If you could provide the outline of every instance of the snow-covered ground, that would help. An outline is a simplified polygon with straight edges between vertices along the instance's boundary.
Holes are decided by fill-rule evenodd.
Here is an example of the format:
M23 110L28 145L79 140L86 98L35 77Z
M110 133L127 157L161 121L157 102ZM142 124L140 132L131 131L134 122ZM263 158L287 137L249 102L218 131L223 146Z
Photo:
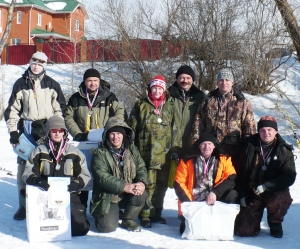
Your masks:
M290 189L293 201L283 224L284 237L280 239L276 239L270 236L265 214L261 224L262 229L257 237L249 238L234 237L234 241L195 241L183 239L179 233L179 226L180 222L177 217L177 198L173 190L169 189L166 196L163 214L167 221L166 225L153 224L153 227L149 229L144 229L139 233L131 233L119 227L116 232L108 234L99 234L95 229L93 217L88 213L88 218L91 224L91 229L87 235L83 237L75 237L70 241L57 242L29 243L27 238L26 229L26 220L22 221L16 221L12 218L18 207L16 172L17 167L16 160L17 157L12 150L10 144L5 122L1 120L0 125L0 159L1 157L0 170L0 248L22 248L26 249L41 248L70 248L74 249L79 248L113 248L132 249L169 248L173 249L190 248L231 248L268 248L272 249L293 248L300 248L299 230L300 222L300 182L298 176L295 183ZM279 126L279 133L290 143L294 145L295 151L297 170L299 173L300 165L300 156L289 121L285 121L282 117L283 114L287 115L296 122L300 123L299 117L286 100L282 100L279 94L273 93L263 96L246 96L251 102L254 110L256 122L262 116L271 114L278 120ZM300 92L298 85L300 82L300 64L296 63L288 71L286 80L280 83L280 87L294 103L297 108L300 106ZM0 73L2 79L0 88L2 97L6 105L14 82L24 71L29 65L22 66L1 66ZM47 73L61 84L63 91L70 89L70 83L71 65L53 65L47 67ZM80 84L83 72L87 69L87 65L81 65L78 76L75 77L76 85L75 89ZM282 111L277 113L273 110L274 103L280 103ZM284 67L282 67L276 72L283 75ZM9 175L3 169L12 171L14 175ZM127 96L116 96L121 99ZM295 61L291 58L290 64Z

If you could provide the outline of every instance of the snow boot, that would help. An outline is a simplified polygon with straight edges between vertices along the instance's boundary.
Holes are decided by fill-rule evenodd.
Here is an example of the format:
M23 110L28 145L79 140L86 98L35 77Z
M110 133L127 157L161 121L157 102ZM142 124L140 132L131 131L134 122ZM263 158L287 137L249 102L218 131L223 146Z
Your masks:
M282 225L281 223L269 223L270 231L271 236L275 238L282 238L283 234Z
M140 207L132 206L129 205L125 208L121 224L119 225L122 227L128 230L129 231L135 232L139 232L141 231L141 227L134 221L143 207L143 206Z
M155 208L155 211L153 216L151 217L150 218L151 222L154 223L162 224L166 224L166 220L162 217L161 218L162 208Z
M149 218L145 217L138 218L140 219L140 225L145 228L151 228L152 226L151 220Z
M183 233L185 230L186 225L185 224L185 220L182 220L180 226L179 230L180 234L184 234Z
M26 219L26 198L25 200L26 196L25 189L21 189L19 195L19 207L15 214L14 213L13 219L18 220L22 220Z

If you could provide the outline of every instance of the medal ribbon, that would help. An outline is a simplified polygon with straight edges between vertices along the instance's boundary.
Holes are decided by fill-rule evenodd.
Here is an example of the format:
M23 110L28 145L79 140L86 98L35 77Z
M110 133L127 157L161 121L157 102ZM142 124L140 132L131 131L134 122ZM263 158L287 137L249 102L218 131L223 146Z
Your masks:
M163 106L165 101L163 101L158 108L155 109L154 113L158 116L160 116L162 111Z
M270 155L274 147L274 145L266 156L265 158L264 156L263 149L261 143L261 139L260 141L260 152L262 157L263 163L264 161L264 166L266 166L266 162Z
M50 139L49 142L50 149L56 161L56 163L58 163L63 152L64 151L67 144L67 143L64 142L64 138L62 138L60 146L56 157L54 152L55 150L55 148L53 143Z
M203 168L204 177L207 177L210 166L209 163L210 165L210 161L211 157L208 158L207 162L206 164L206 159L205 161L204 157L200 156L201 160L202 160Z
M86 97L89 111L90 110L91 110L93 106L94 101L95 102L98 92L98 89L96 92L93 98L92 103L90 100L88 91L86 88Z
M35 87L35 82L29 77L32 87L32 88L35 95L38 88L40 85L39 83L37 87Z
M122 161L124 160L124 156L126 151L126 148L123 153L123 155L120 154L112 150L110 150L112 153L121 158L121 162Z

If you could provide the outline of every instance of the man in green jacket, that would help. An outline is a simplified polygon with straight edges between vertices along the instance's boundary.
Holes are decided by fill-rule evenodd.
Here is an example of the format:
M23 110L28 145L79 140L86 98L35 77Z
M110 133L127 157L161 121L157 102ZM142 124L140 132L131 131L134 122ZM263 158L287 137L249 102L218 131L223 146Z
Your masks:
M145 189L147 182L147 173L145 164L137 148L133 143L134 133L130 127L125 122L120 120L116 117L113 117L108 120L103 133L103 141L100 145L94 152L92 160L93 188L93 192L89 210L95 219L95 224L99 232L107 233L115 231L119 224L119 208L125 208L121 226L129 231L140 232L141 228L134 220L142 209L145 203L147 196Z
M182 139L182 148L180 153L182 157L189 153L189 142L188 144L191 129L193 120L199 104L202 100L206 99L206 95L193 84L195 77L195 72L191 67L187 65L183 65L177 70L176 75L176 80L174 84L168 88L168 90L172 98L174 98L175 113L180 121L180 131Z
M71 96L68 102L67 108L64 114L67 129L75 141L87 141L89 131L93 129L99 129L103 128L110 117L116 117L121 120L124 120L124 107L122 103L120 103L114 93L110 92L108 88L108 83L101 79L100 73L95 69L87 69L84 74L82 83L80 84L78 92L77 92ZM87 207L88 197L88 191L82 191L80 194L81 203Z

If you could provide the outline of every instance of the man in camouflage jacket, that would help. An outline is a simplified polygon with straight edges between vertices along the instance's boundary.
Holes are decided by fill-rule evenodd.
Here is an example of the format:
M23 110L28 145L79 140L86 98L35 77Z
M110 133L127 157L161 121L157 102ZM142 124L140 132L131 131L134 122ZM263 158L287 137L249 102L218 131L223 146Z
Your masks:
M230 69L223 69L218 73L217 80L218 88L209 93L209 99L201 103L196 113L191 133L190 144L191 146L197 140L202 132L209 132L215 135L220 143L222 148L231 156L234 156L236 150L241 138L255 134L256 130L255 122L251 104L240 91L233 87L234 78Z

